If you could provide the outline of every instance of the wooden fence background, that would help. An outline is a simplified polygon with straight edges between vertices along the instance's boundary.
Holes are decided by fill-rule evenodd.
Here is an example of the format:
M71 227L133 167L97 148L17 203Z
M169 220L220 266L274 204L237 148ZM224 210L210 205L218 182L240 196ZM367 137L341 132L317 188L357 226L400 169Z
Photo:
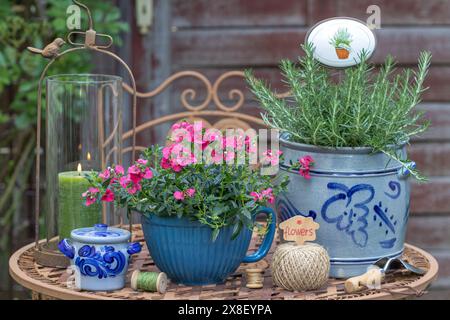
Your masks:
M346 16L358 18L365 21L369 15L365 11L370 4L377 4L381 10L381 29L376 30L378 45L372 60L376 63L382 62L387 54L391 54L398 59L400 67L414 65L421 50L430 50L433 55L432 66L427 83L430 88L426 93L420 108L426 111L433 124L427 133L413 141L409 151L423 173L429 176L429 183L413 186L411 216L406 240L431 252L436 256L440 264L439 278L428 297L441 298L450 298L450 85L450 1L438 0L261 0L254 1L232 0L154 0L154 16L151 31L145 35L140 35L136 26L134 1L116 0L122 11L123 19L129 23L131 32L124 35L124 46L116 50L131 66L136 75L139 90L146 91L154 88L175 71L195 70L205 74L212 82L224 72L252 67L257 75L270 81L275 89L283 90L276 64L281 58L295 59L300 53L299 44L303 42L307 30L318 21L335 16ZM201 101L204 89L198 81L187 78L176 82L155 99L139 100L139 119L143 120L157 117L181 110L180 93L184 88L193 88L198 91L197 100ZM245 92L246 103L244 109L247 113L258 114L258 108L241 78L230 78L221 85L223 102L227 100L227 94L231 89L240 88ZM125 75L124 71L102 60L98 60L98 71ZM164 130L142 134L138 138L141 143L148 144L162 137ZM130 127L129 114L125 118L128 122L125 127Z

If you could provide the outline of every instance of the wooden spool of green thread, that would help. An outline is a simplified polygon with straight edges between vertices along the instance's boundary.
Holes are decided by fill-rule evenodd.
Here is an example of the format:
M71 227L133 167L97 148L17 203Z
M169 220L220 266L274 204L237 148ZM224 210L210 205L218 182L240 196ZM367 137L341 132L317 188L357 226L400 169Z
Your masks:
M167 276L164 272L158 273L160 272L143 272L136 270L132 273L131 280L131 286L133 290L139 290L151 292L158 292L162 294L166 292L167 286L168 281Z

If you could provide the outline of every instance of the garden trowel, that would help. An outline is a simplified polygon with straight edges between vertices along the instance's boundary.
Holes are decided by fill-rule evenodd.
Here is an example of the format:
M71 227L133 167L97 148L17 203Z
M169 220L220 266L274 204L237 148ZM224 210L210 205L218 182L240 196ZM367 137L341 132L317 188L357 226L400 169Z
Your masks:
M391 272L398 270L405 269L415 274L422 275L426 273L426 271L416 267L399 258L389 258L385 257L378 260L371 266L367 272L362 275L350 278L345 281L344 285L346 293L354 293L362 290L368 288L375 288L379 287L384 279L386 273Z

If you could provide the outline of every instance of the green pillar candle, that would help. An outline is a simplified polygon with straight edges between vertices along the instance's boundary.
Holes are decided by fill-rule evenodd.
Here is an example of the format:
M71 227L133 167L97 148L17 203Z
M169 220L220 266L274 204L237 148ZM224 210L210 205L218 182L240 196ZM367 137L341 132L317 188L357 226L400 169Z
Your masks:
M69 238L72 230L77 228L86 227L92 227L94 224L101 223L101 204L93 204L88 207L85 205L85 201L82 197L82 193L86 191L89 187L88 180L83 176L89 172L83 171L70 171L68 172L62 172L58 174L59 188L59 209L58 222L60 239L65 238Z

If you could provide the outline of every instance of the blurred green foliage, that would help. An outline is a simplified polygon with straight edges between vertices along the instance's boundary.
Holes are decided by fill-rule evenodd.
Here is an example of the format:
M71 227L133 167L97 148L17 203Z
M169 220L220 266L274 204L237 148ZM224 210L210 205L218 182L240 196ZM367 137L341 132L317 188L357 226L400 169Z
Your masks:
M0 5L0 102L0 124L11 123L18 129L25 129L35 124L36 110L36 92L38 84L38 78L44 66L48 61L40 56L32 54L26 50L27 46L42 48L57 37L65 38L68 31L66 25L67 7L73 3L68 0L23 1L1 0ZM120 21L120 10L108 1L100 1L87 0L83 1L91 9L96 30L110 34L115 39L115 43L120 45L119 32L128 30L128 25ZM78 73L87 72L93 68L88 54L71 54L54 64L51 69L52 73ZM81 9L82 28L87 28L87 18L85 12ZM43 3L42 7L37 3Z

